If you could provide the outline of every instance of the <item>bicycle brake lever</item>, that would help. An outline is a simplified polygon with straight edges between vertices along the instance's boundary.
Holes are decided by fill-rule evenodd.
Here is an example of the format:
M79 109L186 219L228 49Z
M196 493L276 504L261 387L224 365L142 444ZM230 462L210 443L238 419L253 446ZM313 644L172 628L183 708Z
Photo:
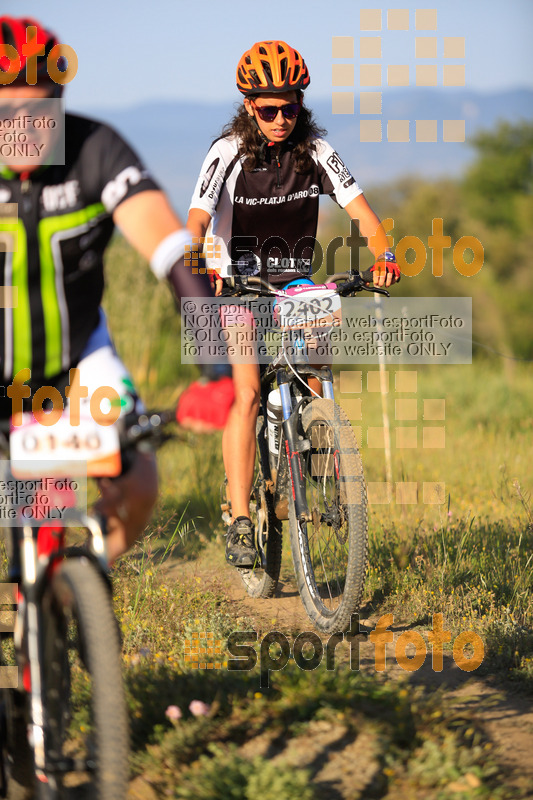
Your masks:
M370 286L363 286L361 287L362 289L367 291L376 293L381 294L387 297L391 297L389 291L381 287L377 287L372 285Z

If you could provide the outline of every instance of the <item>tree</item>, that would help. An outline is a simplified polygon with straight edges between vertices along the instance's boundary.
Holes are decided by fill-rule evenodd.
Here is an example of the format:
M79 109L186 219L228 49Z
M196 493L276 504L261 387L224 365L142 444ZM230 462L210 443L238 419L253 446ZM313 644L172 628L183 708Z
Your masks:
M533 195L533 123L525 121L515 124L501 122L495 130L480 132L471 142L478 152L478 158L467 173L463 186L468 210L472 216L491 226L503 227L514 233L526 233L523 209L523 197Z

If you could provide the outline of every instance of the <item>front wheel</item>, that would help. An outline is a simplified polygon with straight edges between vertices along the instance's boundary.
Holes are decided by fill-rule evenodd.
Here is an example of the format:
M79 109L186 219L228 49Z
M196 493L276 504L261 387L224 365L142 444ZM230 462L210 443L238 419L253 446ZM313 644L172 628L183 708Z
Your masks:
M304 407L300 418L302 443L308 442L307 449L302 448L301 458L309 516L307 521L300 522L296 516L294 501L290 492L289 521L292 553L300 595L307 614L316 627L326 633L343 632L349 629L352 614L358 610L362 596L367 565L367 544L368 538L367 499L361 458L353 430L345 412L332 400L316 398Z
M127 791L128 765L128 723L121 674L120 648L117 624L112 610L110 594L104 580L88 558L65 560L52 577L42 600L42 677L47 783L39 785L39 798L86 798L102 800L125 800Z

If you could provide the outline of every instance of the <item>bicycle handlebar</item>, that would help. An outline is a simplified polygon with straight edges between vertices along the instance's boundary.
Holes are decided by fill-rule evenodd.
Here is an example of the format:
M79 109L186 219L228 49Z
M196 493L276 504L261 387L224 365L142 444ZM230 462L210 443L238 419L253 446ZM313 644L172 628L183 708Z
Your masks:
M344 284L337 288L338 295L345 296L361 291L367 291L390 296L389 292L384 288L371 285L373 281L373 274L370 269L363 272L349 273L337 273L327 278L328 283L337 283L344 280ZM252 293L264 296L278 295L282 290L258 276L243 277L239 276L233 276L228 279L232 291L227 293L234 295L245 293Z
M130 421L126 416L125 430L120 433L120 442L123 447L131 447L139 442L151 439L156 441L158 445L173 435L164 430L170 423L176 423L176 419L175 410L169 410L159 411L149 411L139 415L135 414L131 415L132 419Z

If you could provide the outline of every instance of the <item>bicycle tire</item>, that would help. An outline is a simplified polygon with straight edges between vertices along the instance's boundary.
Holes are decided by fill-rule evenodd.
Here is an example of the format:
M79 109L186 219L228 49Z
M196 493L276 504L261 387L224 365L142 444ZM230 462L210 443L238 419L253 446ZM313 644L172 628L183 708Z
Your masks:
M363 592L367 566L368 531L367 499L362 462L354 432L345 412L331 399L315 398L304 407L300 415L301 433L310 443L309 448L301 453L302 468L308 506L312 521L298 523L292 493L289 497L289 526L293 559L299 592L306 612L317 629L325 633L345 632L350 626L352 615L358 610Z
M44 593L41 606L42 640L42 678L45 732L46 762L68 757L69 725L72 717L70 685L72 665L69 658L69 634L74 623L75 643L79 657L78 668L83 668L90 680L90 697L91 733L81 741L82 755L77 761L91 762L93 768L83 787L68 785L72 779L49 775L49 783L37 785L39 800L63 800L85 796L102 800L125 800L128 786L128 762L129 740L128 721L121 672L120 647L117 624L112 609L109 590L102 576L88 558L64 559L52 577Z
M33 764L33 753L28 742L27 732L28 722L26 694L15 689L4 689L2 703L2 745L3 777L5 794L0 795L11 800L30 800L34 797Z
M279 579L282 557L282 523L277 517L274 510L274 498L272 492L268 490L262 466L262 458L268 458L266 447L266 431L261 415L257 423L257 449L255 467L250 500L250 517L254 525L256 546L259 554L261 563L250 569L240 568L239 573L249 596L256 598L271 598L275 593Z

